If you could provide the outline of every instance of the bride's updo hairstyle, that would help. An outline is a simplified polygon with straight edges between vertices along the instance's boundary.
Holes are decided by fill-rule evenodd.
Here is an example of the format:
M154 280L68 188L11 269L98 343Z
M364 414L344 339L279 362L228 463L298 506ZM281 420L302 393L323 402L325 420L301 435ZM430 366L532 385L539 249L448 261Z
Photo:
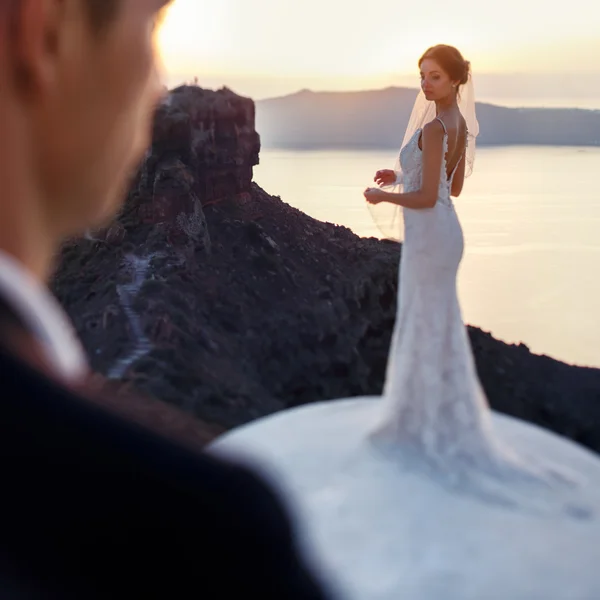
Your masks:
M464 85L468 82L470 74L470 62L465 59L457 48L448 45L441 44L428 48L419 60L418 65L420 68L423 61L427 59L431 59L436 61L448 75L452 81L458 81L460 86Z

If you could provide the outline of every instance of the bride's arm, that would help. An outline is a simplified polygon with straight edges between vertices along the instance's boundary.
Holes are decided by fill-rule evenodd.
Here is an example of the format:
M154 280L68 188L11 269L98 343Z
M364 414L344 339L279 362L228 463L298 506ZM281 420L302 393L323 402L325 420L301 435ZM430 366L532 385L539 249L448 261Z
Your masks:
M405 193L385 193L383 200L411 209L422 209L431 208L437 203L444 148L444 131L440 121L434 120L424 127L422 135L422 181L420 191Z

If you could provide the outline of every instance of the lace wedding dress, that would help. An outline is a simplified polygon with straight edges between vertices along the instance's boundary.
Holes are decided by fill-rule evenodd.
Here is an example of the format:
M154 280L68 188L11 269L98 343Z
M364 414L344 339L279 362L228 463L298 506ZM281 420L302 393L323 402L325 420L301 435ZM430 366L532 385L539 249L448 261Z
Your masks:
M453 173L448 174L445 158L441 169L438 201L432 209L404 211L405 235L401 260L398 311L389 357L383 396L326 402L284 411L229 432L216 441L210 451L254 463L284 494L298 522L298 532L308 558L336 599L345 600L555 600L590 600L600 597L600 574L597 563L600 534L600 460L590 452L541 428L490 411L478 379L457 296L456 278L463 251L463 233L450 197ZM418 190L421 184L422 162L418 129L400 152L405 191Z
M478 378L457 295L457 275L464 249L463 232L450 195L454 175L460 163L448 174L447 170L448 134L444 122L437 118L444 128L444 158L441 169L437 202L432 209L404 209L404 240L400 267L398 309L387 368L381 424L375 437L392 441L401 439L405 448L409 446L420 459L439 466L454 462L452 475L457 476L457 470L469 469L476 464L490 468L500 468L500 454L490 434L490 418L485 397ZM400 152L400 161L404 175L404 192L420 190L422 175L422 152L419 145L422 130L418 129Z

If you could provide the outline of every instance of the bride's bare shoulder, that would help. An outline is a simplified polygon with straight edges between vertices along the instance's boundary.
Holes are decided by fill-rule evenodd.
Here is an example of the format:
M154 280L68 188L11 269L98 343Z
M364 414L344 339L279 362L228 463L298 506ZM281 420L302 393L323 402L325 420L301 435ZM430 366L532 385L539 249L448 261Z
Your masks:
M423 133L424 137L428 137L430 139L442 138L446 130L445 130L444 126L440 120L436 118L426 124L423 128Z

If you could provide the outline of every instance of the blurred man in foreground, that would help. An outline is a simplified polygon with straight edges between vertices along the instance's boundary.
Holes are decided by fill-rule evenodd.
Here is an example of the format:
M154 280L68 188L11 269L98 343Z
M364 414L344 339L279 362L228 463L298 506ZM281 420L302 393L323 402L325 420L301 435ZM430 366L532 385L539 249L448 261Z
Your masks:
M276 496L253 474L240 466L215 461L142 424L145 418L127 419L111 408L111 400L91 400L84 391L88 374L85 358L70 324L45 287L62 239L101 224L115 212L149 142L152 114L161 90L155 67L153 30L165 0L0 0L0 447L2 451L2 510L0 518L0 598L43 598L112 599L201 597L206 598L316 599L323 597L298 555L289 521ZM170 413L165 420L187 419Z

